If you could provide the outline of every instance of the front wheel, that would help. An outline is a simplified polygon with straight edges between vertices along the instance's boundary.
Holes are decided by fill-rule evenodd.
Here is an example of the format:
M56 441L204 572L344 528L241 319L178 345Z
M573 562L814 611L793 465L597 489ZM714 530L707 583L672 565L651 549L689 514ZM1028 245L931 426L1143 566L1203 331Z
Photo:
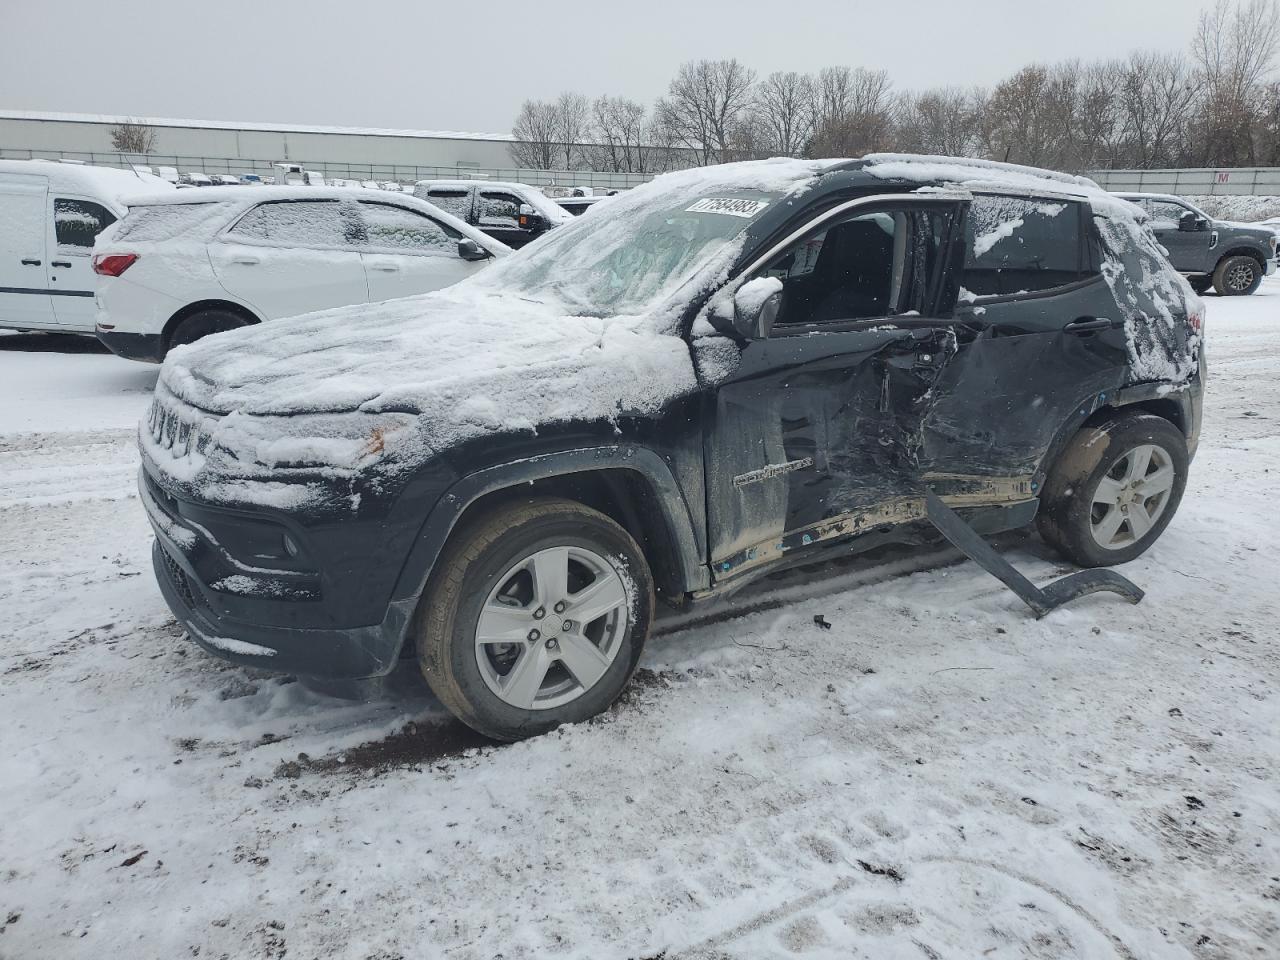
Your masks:
M1095 426L1081 429L1063 451L1046 478L1037 521L1043 539L1070 560L1084 567L1106 566L1128 562L1147 550L1169 524L1180 502L1185 487L1189 463L1185 437L1168 420L1148 414L1128 414Z
M1218 265L1213 274L1213 285L1218 294L1224 296L1248 295L1254 293L1260 285L1264 275L1262 265L1251 256L1239 255L1224 258Z
M1212 285L1212 278L1209 276L1195 276L1188 278L1189 284L1197 295L1203 295L1207 293Z
M478 732L499 740L516 740L589 718L607 708L618 696L634 670L653 618L654 596L650 570L636 541L608 516L573 501L538 499L499 508L478 522L466 524L452 535L420 604L416 620L419 662L428 684L449 710Z

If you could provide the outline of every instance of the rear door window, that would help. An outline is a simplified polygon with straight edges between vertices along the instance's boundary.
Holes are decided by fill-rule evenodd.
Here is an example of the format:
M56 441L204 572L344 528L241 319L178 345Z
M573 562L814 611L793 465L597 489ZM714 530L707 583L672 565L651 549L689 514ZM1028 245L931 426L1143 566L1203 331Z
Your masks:
M115 215L99 204L92 201L59 197L54 200L55 237L58 248L67 252L87 253L91 249L98 234L116 221Z
M466 189L434 188L428 191L427 200L444 211L465 221L470 218L470 191Z
M499 191L481 191L478 206L479 223L483 226L518 228L521 200L513 194Z
M357 213L337 200L309 200L305 201L280 201L264 203L247 212L229 232L229 237L236 240L292 247L308 247L345 248L362 243L363 229Z
M1008 296L1036 293L1073 283L1092 275L1084 253L1081 224L1081 205L1075 201L995 195L977 195L971 203L966 224L966 256L963 279L963 288L978 296Z
M366 238L366 248L388 252L411 253L456 253L456 245L461 236L458 232L439 223L423 214L393 204L359 201Z

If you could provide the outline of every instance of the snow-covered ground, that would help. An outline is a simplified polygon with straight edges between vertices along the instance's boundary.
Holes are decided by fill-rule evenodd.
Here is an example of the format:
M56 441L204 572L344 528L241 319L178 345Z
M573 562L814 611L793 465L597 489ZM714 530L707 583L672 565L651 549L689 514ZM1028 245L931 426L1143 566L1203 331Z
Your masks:
M364 706L323 699L290 682L213 661L181 637L151 580L148 529L134 494L134 424L157 371L102 354L37 352L45 337L0 337L0 958L202 957L511 958L527 957L1228 958L1280 956L1280 549L1274 536L1280 479L1280 282L1269 280L1254 298L1208 301L1210 384L1202 444L1180 513L1157 547L1123 571L1148 592L1136 608L1100 594L1037 620L991 577L946 555L878 570L861 563L824 584L794 583L757 612L712 623L670 624L648 646L641 675L620 704L599 720L514 746L491 747L449 721L408 671L385 701ZM1063 570L1036 539L1013 544L1014 561L1040 582Z

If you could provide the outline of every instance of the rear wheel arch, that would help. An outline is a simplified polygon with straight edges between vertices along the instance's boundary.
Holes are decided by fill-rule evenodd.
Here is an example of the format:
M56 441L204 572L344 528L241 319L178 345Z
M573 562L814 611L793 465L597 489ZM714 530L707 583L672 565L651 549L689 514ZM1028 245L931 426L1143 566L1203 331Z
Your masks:
M1233 247L1223 252L1218 258L1215 264L1215 268L1228 258L1236 256L1247 256L1253 258L1265 271L1266 261L1262 253L1251 247Z
M247 308L231 301L211 299L194 302L185 306L173 314L165 324L161 335L166 353L171 346L173 333L182 322L193 315L207 311L221 311L235 315L243 319L248 325L255 325L261 322L260 318Z
M1155 397L1100 405L1081 420L1078 414L1071 418L1060 427L1041 462L1036 477L1041 485L1074 438L1081 430L1100 426L1108 422L1137 412L1148 413L1168 421L1186 437L1190 434L1186 411L1175 399Z

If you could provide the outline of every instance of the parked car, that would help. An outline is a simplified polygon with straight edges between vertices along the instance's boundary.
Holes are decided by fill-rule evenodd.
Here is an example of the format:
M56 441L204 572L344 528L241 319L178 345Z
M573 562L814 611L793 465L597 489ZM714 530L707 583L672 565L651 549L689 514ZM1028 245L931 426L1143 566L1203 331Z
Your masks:
M91 334L94 329L92 250L96 235L125 214L132 195L174 193L173 187L162 179L139 172L40 160L0 160L0 327Z
M1220 295L1248 295L1256 291L1264 277L1275 272L1277 264L1277 235L1265 227L1213 219L1197 207L1176 196L1146 193L1120 193L1121 197L1140 206L1149 217L1155 235L1168 252L1169 260L1188 280L1197 293L1205 293L1211 286Z
M483 181L449 180L417 181L412 194L437 205L512 248L520 248L550 230L573 219L573 215L536 189L524 184Z
M608 197L603 195L597 196L574 196L557 198L555 202L564 209L575 216L581 216L587 209Z
M121 357L159 363L172 348L215 333L306 312L420 294L457 282L510 252L508 248L430 204L407 196L373 196L359 188L226 187L215 191L192 190L135 207L96 247L93 266L98 275L96 332L100 340Z
M349 679L385 676L403 656L415 658L440 701L472 727L500 740L527 736L598 713L616 698L636 666L659 600L676 608L699 604L790 565L811 564L885 543L937 539L923 520L925 491L932 490L986 534L1034 523L1063 556L1085 566L1120 564L1146 552L1173 518L1201 426L1201 302L1167 262L1134 210L1083 179L997 164L884 156L855 161L760 161L667 174L616 199L612 216L586 216L452 291L283 322L183 350L164 365L141 437L142 497L156 535L155 570L166 601L192 638L215 656L293 674L337 693Z

